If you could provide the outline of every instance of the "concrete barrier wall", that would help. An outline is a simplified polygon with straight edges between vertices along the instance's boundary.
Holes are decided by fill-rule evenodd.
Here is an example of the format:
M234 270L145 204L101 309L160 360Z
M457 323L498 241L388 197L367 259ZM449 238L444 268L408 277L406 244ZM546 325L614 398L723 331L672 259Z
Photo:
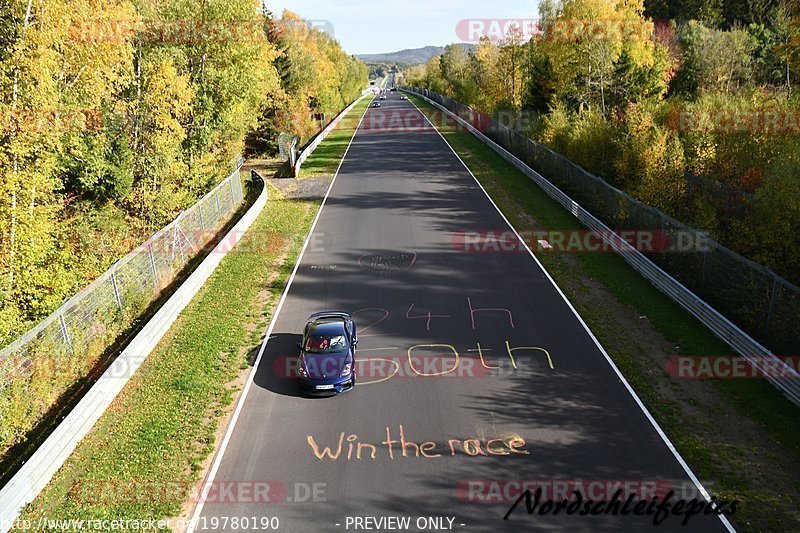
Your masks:
M23 507L35 499L106 410L125 385L155 347L183 310L198 292L230 250L236 245L265 207L268 197L267 187L264 183L264 188L254 204L188 278L156 313L128 345L89 391L10 481L0 491L0 531L4 533L9 530Z
M303 163L327 136L339 123L360 101L369 96L373 95L372 90L365 90L362 95L348 106L321 131L314 139L298 156L294 168L294 177L298 176L301 167Z

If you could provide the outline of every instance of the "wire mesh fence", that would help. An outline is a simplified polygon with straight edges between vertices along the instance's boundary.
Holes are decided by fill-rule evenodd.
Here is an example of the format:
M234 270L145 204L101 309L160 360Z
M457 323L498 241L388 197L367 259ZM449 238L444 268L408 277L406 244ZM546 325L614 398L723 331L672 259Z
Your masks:
M146 308L160 297L162 292L192 260L200 254L241 205L244 199L240 170L243 160L239 158L231 175L173 221L120 260L83 290L69 299L57 310L35 327L0 351L0 400L10 402L8 388L15 388L23 395L36 377L45 378L48 395L55 397L74 381L86 377L105 348L113 343L118 335L130 327ZM0 412L0 444L15 439L12 433L20 426L9 421L5 413Z
M293 166L296 159L296 150L298 139L298 137L289 133L283 132L278 137L279 156L281 161L286 162L288 161Z
M674 243L687 242L688 246L666 247L647 254L648 258L756 340L777 354L796 356L800 347L800 289L767 268L754 262L719 244L703 232L682 223L605 182L557 153L462 103L423 88L408 87L413 91L436 102L472 125L487 137L510 152L569 196L572 200L613 230L655 230L665 242Z

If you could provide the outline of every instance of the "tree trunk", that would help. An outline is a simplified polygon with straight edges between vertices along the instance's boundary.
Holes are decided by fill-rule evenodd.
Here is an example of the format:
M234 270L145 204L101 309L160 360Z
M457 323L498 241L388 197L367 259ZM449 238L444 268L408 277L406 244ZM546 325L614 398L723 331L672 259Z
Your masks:
M600 76L600 80L601 102L601 109L604 116L606 112L605 100L604 97L604 78L602 70L601 69Z
M8 290L9 294L13 291L15 274L15 258L17 215L17 194L16 189L17 177L19 170L19 156L15 149L13 160L13 173L15 178L12 184L11 215L11 224L9 248L9 261ZM19 67L16 63L14 67L12 98L12 111L16 113L19 95ZM24 45L27 28L29 23L32 5L33 0L28 0L20 41L20 46ZM16 127L13 133L16 133Z
M11 223L9 247L9 267L8 282L7 286L9 295L11 294L14 286L15 264L16 225L17 221L16 204L17 206L17 196L16 191L12 187L11 204Z
M141 64L142 62L141 43L137 38L136 63L136 89L137 93L136 100L136 107L134 111L134 152L135 156L139 156L139 139L140 131L141 109Z

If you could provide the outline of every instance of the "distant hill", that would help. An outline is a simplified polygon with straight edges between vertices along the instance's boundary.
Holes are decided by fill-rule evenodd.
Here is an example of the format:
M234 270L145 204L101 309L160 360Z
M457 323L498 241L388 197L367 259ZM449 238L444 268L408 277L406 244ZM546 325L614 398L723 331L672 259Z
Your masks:
M366 63L381 64L392 64L396 63L401 64L413 65L426 63L431 58L444 52L444 47L434 46L426 46L426 47L414 49L407 49L396 52L376 54L364 54L356 55L357 58ZM473 49L474 45L463 43L456 43L469 49Z

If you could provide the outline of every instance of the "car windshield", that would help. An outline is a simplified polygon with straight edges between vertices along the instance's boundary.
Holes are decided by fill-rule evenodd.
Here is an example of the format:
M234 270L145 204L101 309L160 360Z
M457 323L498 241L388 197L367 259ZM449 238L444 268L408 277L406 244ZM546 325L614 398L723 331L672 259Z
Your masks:
M313 334L308 336L305 346L305 351L313 353L321 353L340 352L346 350L346 341L344 335L315 335Z

